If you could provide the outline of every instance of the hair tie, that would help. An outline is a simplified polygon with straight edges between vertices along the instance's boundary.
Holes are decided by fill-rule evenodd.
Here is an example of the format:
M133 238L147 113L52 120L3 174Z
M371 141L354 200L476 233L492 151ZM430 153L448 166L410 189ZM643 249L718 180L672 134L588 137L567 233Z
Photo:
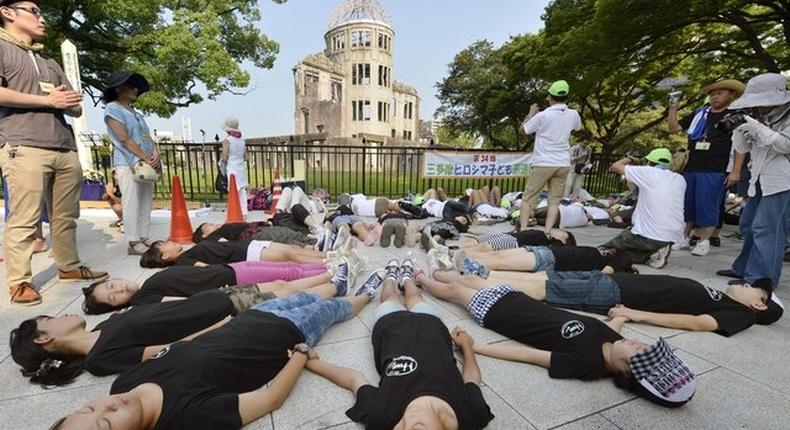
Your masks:
M57 369L61 367L64 362L60 360L50 359L45 359L41 364L35 372L34 377L40 377L46 373L48 373L52 368Z

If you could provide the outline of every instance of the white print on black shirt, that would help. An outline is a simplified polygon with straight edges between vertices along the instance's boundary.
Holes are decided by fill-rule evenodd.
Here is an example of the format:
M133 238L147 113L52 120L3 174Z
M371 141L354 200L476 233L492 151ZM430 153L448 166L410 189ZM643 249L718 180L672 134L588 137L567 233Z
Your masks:
M158 359L162 357L168 353L170 349L170 346L166 346L156 354L150 358L153 360L154 359Z
M132 306L128 306L128 307L121 309L115 312L115 314L121 314L125 313L129 311L134 307Z
M720 291L706 286L705 288L710 296L714 301L720 301L722 297L722 292Z
M413 372L417 369L418 365L416 360L409 356L400 356L395 358L390 362L385 370L385 375L389 377L394 376L404 376L409 374Z
M583 333L585 326L581 321L577 320L572 320L564 323L561 329L561 333L564 339L570 339Z

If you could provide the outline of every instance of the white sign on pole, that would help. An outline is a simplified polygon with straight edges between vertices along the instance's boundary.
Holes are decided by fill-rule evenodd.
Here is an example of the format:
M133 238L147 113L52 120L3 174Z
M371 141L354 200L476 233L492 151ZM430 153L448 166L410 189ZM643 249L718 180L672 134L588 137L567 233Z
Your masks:
M82 92L80 69L78 60L77 47L68 39L61 44L61 50L63 62L63 68L67 78L75 91ZM87 131L87 121L84 107L84 103L82 103L83 114L79 117L73 119L73 129L80 162L83 170L91 169L94 167L88 140L83 137Z
M450 152L428 151L424 153L422 175L426 178L482 178L505 177L525 177L531 174L531 153L513 153L484 151L480 152Z

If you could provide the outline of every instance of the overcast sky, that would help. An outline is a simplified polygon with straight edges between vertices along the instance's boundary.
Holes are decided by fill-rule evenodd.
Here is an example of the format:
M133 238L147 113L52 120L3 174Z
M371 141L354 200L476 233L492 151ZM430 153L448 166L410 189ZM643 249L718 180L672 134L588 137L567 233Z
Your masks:
M435 84L446 75L447 67L456 53L478 40L487 39L499 46L513 35L534 32L542 28L541 15L549 0L379 0L390 12L395 30L393 79L416 87L422 100L421 119L429 119L438 106ZM323 38L331 12L340 4L341 0L290 0L281 6L266 0L261 0L262 18L259 26L266 35L280 43L280 52L272 69L247 68L252 75L253 90L246 96L222 95L215 101L207 100L196 106L180 110L168 120L150 116L148 123L152 129L174 132L180 136L182 116L191 118L193 138L199 140L201 127L212 138L227 115L238 116L246 137L254 137L293 134L293 68L304 56L321 51L324 46ZM88 107L88 130L104 133L101 107Z

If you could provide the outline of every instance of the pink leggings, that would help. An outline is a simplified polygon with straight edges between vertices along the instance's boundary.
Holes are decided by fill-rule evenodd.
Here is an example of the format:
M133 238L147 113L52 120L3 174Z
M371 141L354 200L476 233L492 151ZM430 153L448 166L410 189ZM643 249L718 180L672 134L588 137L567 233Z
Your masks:
M289 281L306 278L319 275L324 273L328 270L324 263L301 264L290 262L268 262L246 261L229 264L236 274L237 285L243 285L270 282L278 280Z

